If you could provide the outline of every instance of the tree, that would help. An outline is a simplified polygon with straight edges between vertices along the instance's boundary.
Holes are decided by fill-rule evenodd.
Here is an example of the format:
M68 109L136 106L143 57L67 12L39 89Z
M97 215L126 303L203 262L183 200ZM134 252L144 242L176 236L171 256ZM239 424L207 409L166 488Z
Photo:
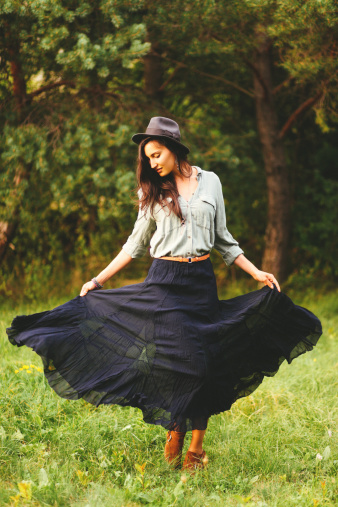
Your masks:
M96 231L99 215L118 231L124 230L124 213L129 218L131 207L107 214L115 200L127 199L126 188L131 188L131 175L126 171L114 184L114 154L133 127L136 102L134 96L141 95L141 88L134 85L135 73L139 74L138 63L148 51L150 45L145 41L146 31L144 25L133 22L133 12L143 2L135 2L128 8L127 3L108 0L89 2L53 0L24 1L6 0L0 6L1 109L0 114L3 138L2 149L2 173L0 193L2 203L0 223L0 260L4 258L10 246L18 252L22 246L13 244L15 233L24 236L28 227L33 237L41 236L41 226L45 227L45 237L39 242L52 252L57 244L61 252L68 251L68 245L86 250ZM27 257L43 255L33 240L27 252L27 243L22 245ZM67 230L67 222L75 237L71 242ZM60 232L56 241L56 230L59 226Z

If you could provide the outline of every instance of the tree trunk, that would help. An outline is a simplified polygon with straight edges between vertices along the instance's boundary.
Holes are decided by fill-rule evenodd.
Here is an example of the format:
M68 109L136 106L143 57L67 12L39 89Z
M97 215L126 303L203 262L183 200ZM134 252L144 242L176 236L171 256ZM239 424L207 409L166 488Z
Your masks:
M15 99L18 115L19 120L20 120L27 101L26 83L23 74L20 61L11 60L10 64L12 77L13 79L13 95ZM9 50L9 55L14 54L14 50Z
M146 95L156 103L161 103L163 98L163 91L160 89L163 82L163 74L161 58L157 53L158 49L158 42L150 40L152 39L150 32L148 34L147 41L151 43L151 49L149 53L143 58L144 62L144 90Z
M266 176L268 200L267 225L265 235L265 247L262 264L262 269L275 275L277 279L282 282L286 279L288 270L288 249L290 230L290 192L287 168L282 140L278 136L278 127L277 116L273 101L273 89L271 77L271 65L270 42L266 34L258 34L258 45L254 57L254 86L257 121L259 134L262 145Z
M13 96L15 100L17 111L18 123L22 123L25 108L27 104L27 91L25 78L21 63L20 46L20 42L17 34L13 34L9 25L5 24L6 28L5 33L5 43L9 58L8 58L10 66L13 83Z

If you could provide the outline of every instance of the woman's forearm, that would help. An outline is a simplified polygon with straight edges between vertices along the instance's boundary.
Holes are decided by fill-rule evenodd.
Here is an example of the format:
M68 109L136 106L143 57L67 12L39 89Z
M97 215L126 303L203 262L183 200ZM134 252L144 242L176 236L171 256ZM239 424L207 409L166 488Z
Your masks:
M107 267L96 276L96 280L102 285L113 276L127 265L132 261L132 257L123 250L120 251L120 252L112 261Z
M235 264L255 278L255 276L259 270L242 254L241 254L235 259L234 264Z
M276 286L278 291L280 291L280 287L276 279L273 274L262 271L258 269L242 254L241 254L235 259L234 263L249 274L256 280L263 283L273 289L273 284Z

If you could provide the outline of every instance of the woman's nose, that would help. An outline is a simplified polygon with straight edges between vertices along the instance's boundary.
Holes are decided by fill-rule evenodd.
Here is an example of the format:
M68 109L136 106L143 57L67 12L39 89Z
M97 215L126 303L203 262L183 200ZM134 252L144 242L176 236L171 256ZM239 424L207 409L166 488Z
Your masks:
M153 158L151 161L151 168L153 168L153 169L157 167L157 163Z

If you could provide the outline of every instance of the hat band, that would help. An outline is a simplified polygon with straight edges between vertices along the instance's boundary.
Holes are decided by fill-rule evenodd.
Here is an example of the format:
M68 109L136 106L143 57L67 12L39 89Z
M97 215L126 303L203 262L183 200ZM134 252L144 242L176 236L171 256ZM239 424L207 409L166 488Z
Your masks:
M176 140L180 141L180 136L178 135L173 134L172 132L167 130L155 128L149 128L149 126L146 130L145 134L156 135L161 136L162 135L174 138Z

